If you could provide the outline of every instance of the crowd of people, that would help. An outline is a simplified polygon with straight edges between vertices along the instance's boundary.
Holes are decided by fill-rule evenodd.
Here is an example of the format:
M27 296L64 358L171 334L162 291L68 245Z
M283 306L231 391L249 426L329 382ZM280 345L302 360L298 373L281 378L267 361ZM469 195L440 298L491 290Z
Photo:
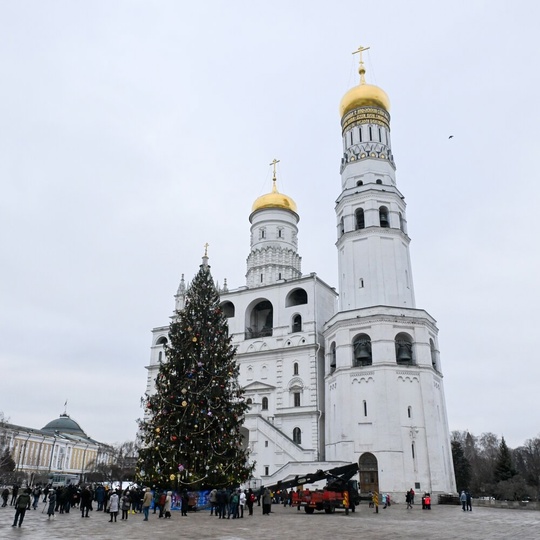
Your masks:
M157 488L133 486L127 489L115 489L105 485L88 485L79 486L71 485L57 487L47 486L38 486L22 489L17 485L13 485L10 491L6 486L1 493L2 507L12 506L16 509L13 527L21 527L27 510L37 510L40 500L44 505L42 512L52 519L58 514L68 513L74 509L81 513L81 518L88 518L93 510L106 513L109 517L109 522L116 522L118 514L121 513L121 521L127 520L130 514L142 514L144 521L148 521L151 508L158 518L170 519L172 508L180 508L182 516L188 516L188 509L196 507L196 502L190 499L190 495L185 488L180 494ZM210 515L223 519L240 519L254 514L254 504L262 507L262 515L270 515L272 503L293 506L293 489L273 492L263 487L258 490L237 488L231 489L212 489L207 496ZM370 508L382 504L385 509L391 505L390 495L385 493L373 493L369 504ZM463 510L472 510L471 495L463 491L460 496ZM412 488L406 493L405 500L408 509L413 508L415 493ZM431 509L431 496L426 492L422 497L422 509Z

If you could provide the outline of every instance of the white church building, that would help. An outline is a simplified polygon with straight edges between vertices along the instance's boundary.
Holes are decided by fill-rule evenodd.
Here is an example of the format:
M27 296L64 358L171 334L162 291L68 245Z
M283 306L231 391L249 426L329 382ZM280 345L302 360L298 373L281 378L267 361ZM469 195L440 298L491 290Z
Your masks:
M299 217L294 200L277 191L275 166L272 191L255 200L250 217L250 250L247 260L246 285L220 293L240 367L240 380L250 407L243 423L252 461L256 461L255 477L267 485L290 477L357 461L361 492L380 491L402 497L409 488L433 494L456 492L436 321L415 303L404 197L397 187L390 135L389 99L383 89L366 83L364 64L360 58L360 83L345 94L340 105L343 145L341 161L341 188L335 208L336 214L339 294L314 273L302 274L297 238ZM165 358L163 347L168 338L168 326L153 329L150 363L148 367L147 393L152 395L159 364ZM182 307L185 285L183 278L175 298L177 309Z

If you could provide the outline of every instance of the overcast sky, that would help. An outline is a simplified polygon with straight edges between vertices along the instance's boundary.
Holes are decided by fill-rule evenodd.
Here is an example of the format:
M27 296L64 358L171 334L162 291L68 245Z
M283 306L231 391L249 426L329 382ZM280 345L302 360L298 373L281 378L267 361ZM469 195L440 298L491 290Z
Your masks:
M0 409L13 423L39 429L66 410L90 436L109 444L134 438L147 376L152 327L168 324L181 274L190 280L197 271L207 241L214 278L234 288L244 285L249 242L249 216L253 200L271 189L271 159L279 158L278 188L296 201L300 217L299 248L304 273L315 272L330 285L338 285L334 202L340 192L341 133L338 106L342 95L359 80L352 52L360 45L372 47L365 56L368 81L384 88L391 100L393 151L397 166L397 183L406 200L417 306L437 318L450 429L503 434L511 448L540 433L537 417L540 365L538 333L540 256L538 235L539 57L537 39L540 7L533 1L270 1L19 1L0 1Z

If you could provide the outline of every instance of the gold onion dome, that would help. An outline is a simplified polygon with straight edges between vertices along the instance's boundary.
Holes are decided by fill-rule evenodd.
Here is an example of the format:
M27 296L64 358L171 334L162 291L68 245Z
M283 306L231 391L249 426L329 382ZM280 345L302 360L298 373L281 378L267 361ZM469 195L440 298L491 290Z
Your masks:
M354 87L347 92L342 99L340 105L340 115L342 119L348 112L360 107L376 107L381 108L388 112L390 111L390 101L386 92L377 86L365 83L365 69L362 58L360 55L360 64L359 68L360 80L360 84ZM357 52L361 52L368 49L360 47Z
M253 204L252 209L253 212L261 209L270 208L276 208L288 210L296 213L297 209L296 203L288 196L278 192L276 184L276 180L274 177L272 192L264 195L257 198Z

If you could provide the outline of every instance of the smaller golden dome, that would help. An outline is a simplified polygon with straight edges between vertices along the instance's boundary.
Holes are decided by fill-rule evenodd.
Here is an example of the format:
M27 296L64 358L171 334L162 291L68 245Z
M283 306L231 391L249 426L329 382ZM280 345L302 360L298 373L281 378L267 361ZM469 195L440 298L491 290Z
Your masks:
M288 210L296 213L297 209L296 203L291 198L286 195L279 193L277 189L275 176L274 178L272 192L259 197L254 201L252 208L252 212L262 209L269 208L278 208Z
M381 108L388 112L390 111L390 101L386 92L377 86L363 83L360 83L359 85L349 90L342 99L340 105L340 115L342 119L350 111L360 107L371 106Z

